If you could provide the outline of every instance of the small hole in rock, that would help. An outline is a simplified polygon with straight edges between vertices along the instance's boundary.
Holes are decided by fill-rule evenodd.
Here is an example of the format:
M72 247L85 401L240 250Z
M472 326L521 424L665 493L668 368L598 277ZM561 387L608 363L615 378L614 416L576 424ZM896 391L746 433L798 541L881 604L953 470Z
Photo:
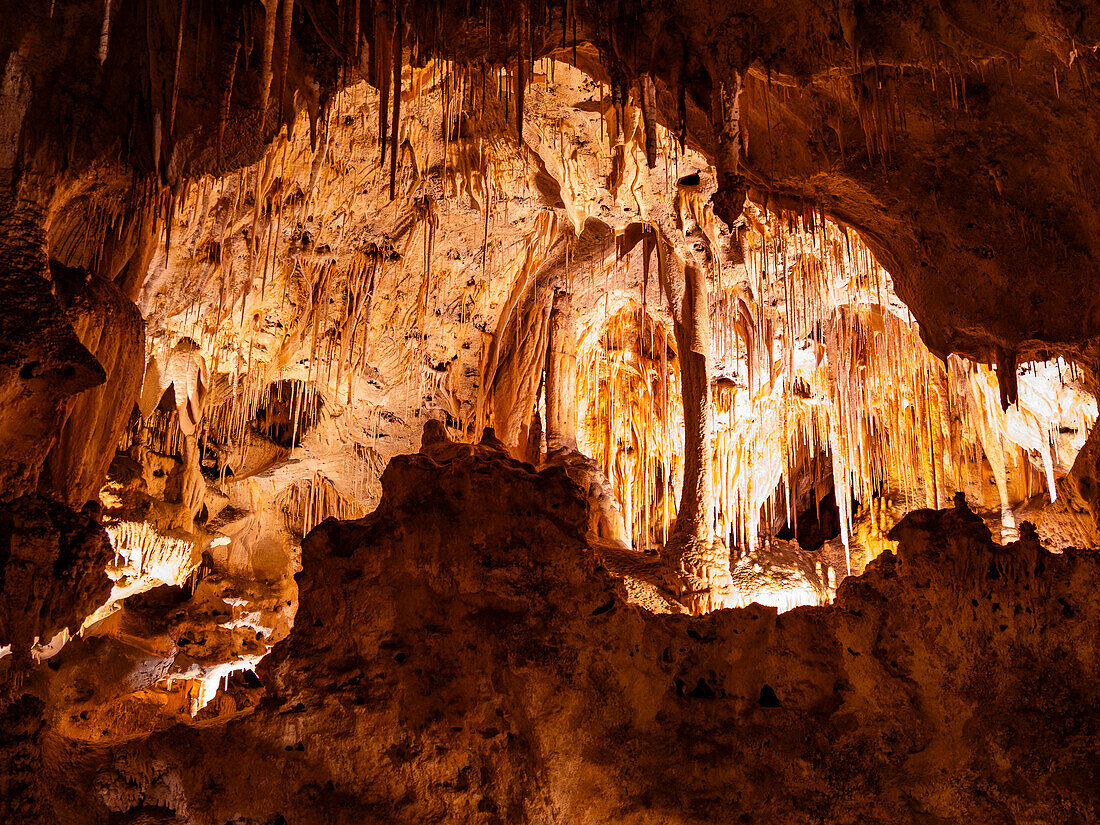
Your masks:
M780 707L780 702L773 688L769 685L765 684L761 689L760 693L759 702L760 706L772 708Z

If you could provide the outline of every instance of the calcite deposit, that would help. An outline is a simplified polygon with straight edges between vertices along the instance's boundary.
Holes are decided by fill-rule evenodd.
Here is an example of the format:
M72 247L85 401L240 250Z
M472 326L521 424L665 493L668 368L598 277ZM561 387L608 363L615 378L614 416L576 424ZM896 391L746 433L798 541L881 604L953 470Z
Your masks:
M361 521L323 523L305 541L296 628L257 668L266 694L241 716L241 688L230 687L222 718L110 746L108 755L71 739L43 738L43 794L59 801L62 821L100 821L120 813L200 823L486 822L1088 822L1095 813L1097 773L1097 558L1084 550L1051 555L1026 526L1019 541L1001 547L961 499L945 511L914 511L892 530L899 547L841 585L834 604L783 612L759 605L715 612L703 618L656 614L636 605L586 541L587 502L559 468L538 471L484 445L442 453L437 447L389 463L378 510Z
M1086 823L1097 819L1094 548L1100 548L1098 67L1100 4L1019 0L777 2L614 0L0 0L0 822L266 824L356 822L923 822Z
M111 583L103 569L113 555L107 534L95 519L96 506L93 502L77 513L55 501L36 496L22 496L0 506L0 584L3 609L0 613L0 641L9 646L12 657L20 666L30 655L32 646L51 641L59 634L69 635L79 629L85 617L107 598Z

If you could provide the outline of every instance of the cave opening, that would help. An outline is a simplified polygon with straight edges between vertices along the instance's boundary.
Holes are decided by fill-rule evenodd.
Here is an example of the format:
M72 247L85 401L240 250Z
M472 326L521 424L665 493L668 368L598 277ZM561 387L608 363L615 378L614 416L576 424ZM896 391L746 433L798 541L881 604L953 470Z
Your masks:
M775 538L781 540L796 540L808 551L818 550L825 542L841 538L840 511L836 503L835 489L830 487L824 497L802 505L794 519L784 519L784 525L775 534Z

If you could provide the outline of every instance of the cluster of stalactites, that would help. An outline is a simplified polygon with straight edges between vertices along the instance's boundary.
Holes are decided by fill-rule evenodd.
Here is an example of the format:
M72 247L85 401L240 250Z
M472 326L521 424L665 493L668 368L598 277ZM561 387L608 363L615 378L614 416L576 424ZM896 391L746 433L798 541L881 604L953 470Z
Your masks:
M106 529L116 554L114 564L108 567L108 573L117 584L120 578L135 579L143 577L150 577L163 584L182 585L188 579L198 563L194 550L194 542L184 538L162 534L146 522L123 521L107 525Z
M349 43L348 57L364 58L379 98L361 87L337 94L321 112L310 111L309 140L289 129L277 138L260 162L233 175L186 182L169 209L163 257L153 268L168 272L170 242L193 267L195 302L158 306L157 281L145 309L172 332L162 342L184 338L197 341L218 386L203 433L218 432L226 449L248 437L249 424L275 383L291 376L312 388L293 401L295 432L317 398L334 399L350 408L373 366L397 360L404 369L408 420L426 394L443 399L459 433L469 430L451 387L434 387L451 376L428 368L425 352L432 298L435 236L439 225L439 205L432 194L413 197L431 162L431 144L425 124L438 115L443 132L442 197L466 199L484 214L480 267L490 293L496 267L500 281L516 280L511 259L494 263L490 236L499 202L516 178L517 149L495 121L501 112L514 121L521 148L524 88L536 77L529 35L549 9L541 5L521 24L517 59L502 66L470 65L420 56L441 51L413 41L419 34L389 5L374 17L374 31L360 30L361 15L347 6L341 25ZM391 244L363 246L352 254L312 255L310 249L328 249L322 238L340 242L351 215L330 229L325 223L332 200L340 198L350 169L344 165L348 150L334 138L341 121L368 111L377 119L380 168L389 173L389 198L400 198L402 216ZM416 302L398 302L388 317L378 318L375 296L384 285L406 281L412 253L420 253L424 263ZM273 0L265 5L261 88L276 96L281 75L273 75L270 38L277 20L289 25L294 10L290 0ZM619 88L605 107L601 83L601 106L608 145L623 140L621 125L627 109L637 109L638 95ZM152 419L148 425L167 431L154 439L174 454L174 428ZM480 292L462 300L467 321L485 299ZM537 253L521 266L521 278L542 259ZM482 401L473 412L478 420L492 414ZM274 56L284 60L290 44L280 42ZM552 83L555 62L548 59L544 73ZM541 238L524 246L544 253ZM493 11L486 6L486 25L492 23ZM670 147L675 139L661 130ZM569 8L561 19L573 19Z
M1096 415L1096 403L1073 388L1073 368L1051 364L1025 367L1021 401L1004 411L995 370L953 356L945 363L934 357L921 341L917 324L894 294L891 280L856 234L828 222L809 225L798 215L764 215L750 207L751 230L741 235L746 264L745 279L717 286L711 319L715 362L712 384L715 416L713 520L716 534L749 551L794 520L808 493L814 506L833 489L846 551L854 538L857 504L877 513L875 502L888 494L912 506L945 507L956 490L979 490L992 469L1010 530L1008 480L1013 470L1024 473L1027 496L1040 490L1031 486L1031 464L1043 467L1048 496L1055 498L1055 458L1067 466L1073 455L1057 455L1058 432L1067 422L1082 440ZM638 309L613 315L582 350L581 402L585 448L601 463L616 492L637 544L661 543L675 514L683 425L673 341L656 318ZM657 333L666 346L654 348L649 342Z
M211 372L224 374L232 396L232 430L239 435L267 385L291 374L350 407L356 400L356 388L371 371L371 360L396 359L403 364L406 382L424 394L424 382L439 381L425 366L424 346L430 320L435 238L439 223L439 206L431 194L405 199L393 243L364 245L348 254L342 248L331 255L307 254L313 249L328 249L321 239L340 242L351 215L335 210L340 222L330 228L326 223L333 203L347 187L344 149L331 143L333 113L366 111L366 90L360 87L338 96L320 126L322 141L310 146L301 139L279 138L260 162L232 177L197 180L186 186L171 213L177 255L191 260L198 299L178 306L158 305L160 282L154 279L146 311L172 330L171 338L190 337L209 357ZM509 74L432 59L407 73L407 91L392 94L414 107L422 100L442 118L444 141L442 172L444 198L467 199L485 215L480 267L491 285L492 247L489 240L495 202L505 190L504 178L515 175L513 154L501 139L481 138L469 123L509 96ZM417 301L403 303L375 324L376 293L406 280L415 252L424 261ZM400 133L400 144L412 159L401 192L426 173L429 149L421 111ZM382 90L377 111L383 129L379 141L383 155L406 156L392 149L397 138L385 128L387 88ZM470 322L478 295L464 296L464 313ZM169 246L153 267L167 271ZM278 338L271 340L274 319L278 319Z
M641 304L618 311L595 335L583 336L578 380L579 447L598 462L615 490L632 543L641 549L662 544L668 537L675 518L683 470L683 413L674 340L663 319L648 312Z
M1046 468L1048 494L1055 498L1052 453L1056 432L1066 416L1075 417L1083 435L1095 416L1095 403L1066 387L1066 375L1047 387L1054 397L1038 403L1033 392L1005 411L994 371L952 355L946 364L933 356L920 339L918 325L894 294L890 277L855 233L834 224L788 214L765 217L750 209L755 226L743 238L754 319L746 324L744 307L733 300L715 303L726 315L717 319L720 360L745 369L731 392L746 399L745 414L718 398L717 479L719 520L740 507L741 528L733 531L734 538L753 547L779 490L787 498L780 510L789 523L798 511L797 493L806 455L831 455L831 475L841 519L841 539L847 549L853 537L854 503L869 505L889 491L912 506L945 507L956 490L974 490L988 465L1002 488L1005 464L1028 466L1027 453ZM1075 398L1069 411L1055 400L1068 392ZM766 448L744 450L755 439L765 441ZM722 456L728 444L737 457ZM1002 495L1003 509L1011 503Z
M314 472L311 477L300 479L289 485L281 498L281 506L289 531L304 537L318 524L330 517L344 520L361 519L365 511L357 501L341 493L331 481L319 472Z

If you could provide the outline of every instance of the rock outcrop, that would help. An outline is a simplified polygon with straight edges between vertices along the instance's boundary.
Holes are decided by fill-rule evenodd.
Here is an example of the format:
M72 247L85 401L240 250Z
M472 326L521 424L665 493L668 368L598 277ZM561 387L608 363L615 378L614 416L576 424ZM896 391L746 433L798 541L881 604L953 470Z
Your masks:
M39 488L77 508L97 496L141 388L144 363L144 326L140 313L112 282L91 275L85 271L54 265L51 269L54 287L81 342L106 372L105 382L76 396L71 402L61 426L59 441L47 459L43 475L39 480Z
M23 496L0 507L0 645L10 645L18 661L28 660L32 645L39 641L44 644L63 631L75 633L86 617L107 599L112 584L104 569L114 556L107 534L95 518L95 504L77 513L59 502L35 496Z
M151 821L207 823L582 822L742 823L867 822L1089 822L1099 801L1100 763L1093 742L1100 723L1096 632L1100 562L1090 553L1049 554L1025 525L1020 541L1002 548L966 507L912 513L893 531L900 548L841 585L836 604L784 613L757 605L700 616L652 615L625 600L623 588L583 543L588 518L584 496L559 469L537 472L494 451L476 449L436 460L424 454L397 458L385 472L379 510L358 522L325 521L304 541L299 613L292 633L258 669L269 694L251 715L94 750L52 740L44 784L62 822Z
M41 210L28 202L0 198L0 400L0 498L7 499L34 492L46 457L59 438L61 427L75 395L105 382L105 370L82 343L50 287L46 237L41 225Z

